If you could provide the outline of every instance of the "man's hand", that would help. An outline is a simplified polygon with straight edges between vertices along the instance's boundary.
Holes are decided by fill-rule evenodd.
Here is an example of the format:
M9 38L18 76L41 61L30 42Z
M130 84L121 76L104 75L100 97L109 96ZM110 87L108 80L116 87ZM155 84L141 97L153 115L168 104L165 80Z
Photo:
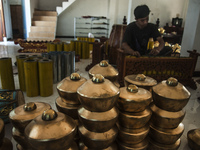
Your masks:
M156 47L156 49L152 49L149 54L152 55L158 55L160 53L160 49L159 51Z
M137 51L133 51L131 55L138 57L140 57L140 53Z

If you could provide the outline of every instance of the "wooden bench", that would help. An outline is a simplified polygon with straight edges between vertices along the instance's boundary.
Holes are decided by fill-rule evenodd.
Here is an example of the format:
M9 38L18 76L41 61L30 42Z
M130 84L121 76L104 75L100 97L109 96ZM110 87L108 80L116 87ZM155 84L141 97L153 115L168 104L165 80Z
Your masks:
M124 78L126 75L137 74L145 74L145 75L153 78L159 82L167 79L170 77L175 77L181 83L186 86L190 86L193 90L197 88L196 84L192 78L195 68L198 57L200 54L195 51L197 50L190 51L186 51L189 53L189 57L155 57L157 56L151 57L142 57L128 56L124 53L122 49L118 49L117 64L117 68L119 72L119 75L118 80L120 84L120 86L124 86Z

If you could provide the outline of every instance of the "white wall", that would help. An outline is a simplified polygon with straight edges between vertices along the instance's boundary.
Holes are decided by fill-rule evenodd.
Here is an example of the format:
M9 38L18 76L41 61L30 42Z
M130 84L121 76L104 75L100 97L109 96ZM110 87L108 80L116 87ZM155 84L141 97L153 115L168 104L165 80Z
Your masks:
M11 38L13 38L12 29L11 15L10 10L10 5L9 0L5 1L1 1L3 2L3 8L4 14L5 26L7 40L9 38L13 39Z
M62 6L62 2L67 0L39 0L39 9L44 10L50 10L55 11L56 10L56 6Z
M200 1L198 0L190 0L189 2L187 15L186 17L186 21L184 30L183 37L181 45L181 56L188 56L187 50L191 50L196 49L200 54L200 41L199 43L200 35ZM195 70L198 71L200 71L200 58L198 58L198 60L197 65Z
M74 26L73 21L74 23L74 17L80 17L84 15L90 15L105 16L109 18L110 20L110 30L111 32L112 25L115 24L122 24L124 16L128 17L128 8L129 0L110 0L110 4L108 4L108 0L83 0L85 1L80 0L76 0L69 8L69 9L62 13L62 14L58 19L57 33L55 34L58 36L73 36L74 32ZM134 21L134 17L133 12L136 6L143 4L147 4L151 10L150 18L150 22L155 23L156 23L156 19L159 18L160 20L160 26L163 27L167 23L171 24L172 18L176 17L176 14L179 13L181 18L183 18L183 26L184 26L188 3L189 0L150 0L152 1L146 0L132 0L131 19L130 17L131 22ZM44 3L45 0L43 0Z
M58 15L57 30L56 36L74 36L74 17L89 16L87 15L98 16L107 16L108 13L107 12L108 0L76 0L68 9L59 16Z
M164 27L166 24L167 23L171 24L172 18L175 18L176 16L176 14L180 14L180 18L183 18L183 24L184 26L185 19L185 15L187 10L188 0L133 0L132 3L132 17L131 15L132 20L135 20L134 13L133 15L134 10L138 5L145 4L149 7L151 11L150 14L149 18L149 22L156 23L157 18L159 18L160 22L160 27Z
M21 5L21 0L8 0L10 1L10 5Z

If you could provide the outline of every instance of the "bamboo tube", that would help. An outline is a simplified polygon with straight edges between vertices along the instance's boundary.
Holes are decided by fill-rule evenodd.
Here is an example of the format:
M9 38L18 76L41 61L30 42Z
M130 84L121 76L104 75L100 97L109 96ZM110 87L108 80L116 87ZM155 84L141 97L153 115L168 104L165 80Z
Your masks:
M49 96L53 94L53 65L52 60L48 59L42 59L38 61L39 73L39 82L40 96L45 97Z
M47 52L50 52L50 42L48 42L47 45Z
M70 41L70 51L74 51L75 49L75 41Z
M56 44L57 48L57 51L63 51L63 45L61 41L60 43L58 43Z
M68 43L64 43L64 51L70 51L70 44Z
M39 88L38 73L38 65L36 60L25 60L24 63L24 67L25 79L26 93L28 97L32 97L40 95L39 94Z
M17 61L18 75L19 82L20 88L22 91L26 91L25 81L24 68L24 61L28 59L28 56L23 56L20 55L16 56Z
M82 46L81 41L76 41L76 49L75 50L77 56L78 54L81 58L81 44Z
M56 44L52 42L51 44L50 42L50 51L56 51Z
M82 44L82 50L81 55L82 53L82 59L88 59L89 57L89 43L87 41L83 41Z
M15 90L15 86L13 74L12 61L10 57L2 57L4 58L0 58L0 71L1 81L2 89L13 90Z

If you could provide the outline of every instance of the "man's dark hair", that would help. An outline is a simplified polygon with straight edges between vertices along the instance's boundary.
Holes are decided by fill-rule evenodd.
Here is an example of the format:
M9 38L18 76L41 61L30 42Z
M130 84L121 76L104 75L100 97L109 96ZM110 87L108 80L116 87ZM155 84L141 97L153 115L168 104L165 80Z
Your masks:
M149 15L150 11L149 7L146 5L140 5L136 7L134 11L135 18L137 19L147 17Z

